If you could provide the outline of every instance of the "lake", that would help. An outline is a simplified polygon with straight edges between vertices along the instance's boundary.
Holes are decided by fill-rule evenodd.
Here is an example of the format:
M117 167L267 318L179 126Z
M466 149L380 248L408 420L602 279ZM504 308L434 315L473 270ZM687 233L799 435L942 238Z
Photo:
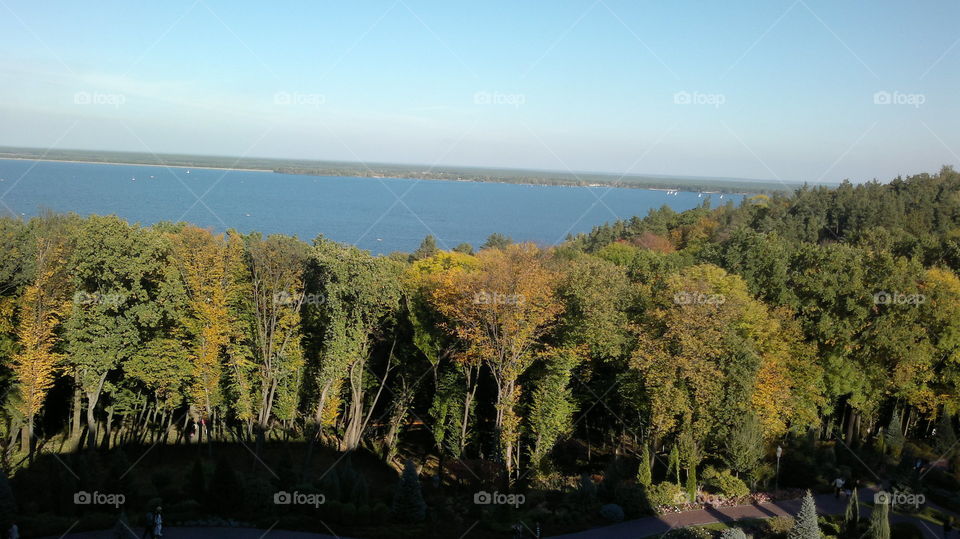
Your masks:
M568 234L587 232L597 225L646 213L665 204L678 211L694 208L709 197L715 206L732 200L738 205L744 195L717 195L624 188L542 186L433 180L292 175L260 171L171 168L139 165L120 165L0 159L0 213L30 217L44 210L82 214L112 214L146 225L162 221L185 221L220 231L233 228L243 232L256 231L294 235L309 242L319 234L378 253L414 250L428 233L437 237L440 247L451 248L464 241L479 247L491 233L498 232L518 240L550 245L562 242Z

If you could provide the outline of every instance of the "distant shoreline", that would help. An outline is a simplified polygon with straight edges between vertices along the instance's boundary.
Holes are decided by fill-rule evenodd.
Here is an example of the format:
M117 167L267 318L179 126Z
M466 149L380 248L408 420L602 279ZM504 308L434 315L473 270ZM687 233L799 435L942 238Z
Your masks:
M274 170L265 169L221 167L205 165L182 165L129 162L101 161L85 160L67 159L20 157L0 157L0 160L17 160L28 161L49 162L54 163L58 162L86 164L122 165L131 166L145 166L166 168L205 169L215 170L261 172L272 173Z
M480 183L494 183L539 186L582 187L600 187L714 194L749 195L789 192L801 185L789 186L781 183L761 180L718 178L704 178L625 176L601 173L583 173L513 169L487 169L476 167L429 167L416 165L334 162L256 158L233 158L221 156L196 156L177 154L158 155L117 152L97 152L81 150L61 150L45 153L26 148L0 147L0 159L26 161L161 167L169 168L256 172L312 176L352 177L369 179L390 178L430 181L435 180ZM238 166L226 164L236 161ZM162 162L165 157L170 163Z

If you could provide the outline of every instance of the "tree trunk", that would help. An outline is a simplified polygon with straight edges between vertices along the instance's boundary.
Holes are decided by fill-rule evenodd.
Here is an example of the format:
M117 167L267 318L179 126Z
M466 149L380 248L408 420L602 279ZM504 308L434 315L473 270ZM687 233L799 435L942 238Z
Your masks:
M34 420L33 415L29 417L25 418L25 422L22 428L21 437L21 452L28 455L31 451L31 442L33 438L33 426Z
M87 392L87 398L86 421L87 426L86 441L86 447L90 449L94 449L98 438L97 425L95 414L95 407L100 395Z
M112 424L114 412L113 406L109 406L103 439L102 445L103 449L109 451L110 447L110 440L112 432Z
M495 426L498 436L498 445L502 454L507 473L509 479L513 470L513 443L509 438L510 433L506 432L504 428L504 422L508 412L512 412L515 382L513 381L502 381L498 380L498 390L496 406L496 417Z
M79 440L81 427L82 394L79 385L75 385L73 395L71 409L72 415L70 429L70 438L75 441Z
M340 446L340 451L351 451L355 449L359 446L363 416L363 405L364 391L362 382L363 372L359 361L350 368L349 378L350 386L350 400L347 412L347 425ZM358 377L357 373L358 369L360 372Z
M476 372L472 367L467 366L465 370L466 386L466 390L464 398L464 405L459 444L459 455L462 459L466 447L471 407L478 387L475 374L478 374L478 368Z
M856 410L852 407L848 407L848 416L846 419L846 433L845 437L847 445L849 445L853 443L855 432L855 418L857 414Z

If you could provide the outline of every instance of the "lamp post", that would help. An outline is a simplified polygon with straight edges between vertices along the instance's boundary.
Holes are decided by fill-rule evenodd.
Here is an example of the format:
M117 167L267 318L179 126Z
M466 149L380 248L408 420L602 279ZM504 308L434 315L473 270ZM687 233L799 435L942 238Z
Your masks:
M775 490L779 490L779 476L780 460L783 451L781 446L778 445L776 451L777 462L776 467Z

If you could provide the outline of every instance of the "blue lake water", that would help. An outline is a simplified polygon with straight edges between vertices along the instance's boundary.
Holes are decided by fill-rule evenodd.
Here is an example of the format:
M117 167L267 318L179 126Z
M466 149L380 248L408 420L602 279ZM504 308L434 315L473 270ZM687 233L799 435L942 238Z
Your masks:
M162 221L186 221L219 231L234 228L243 232L256 231L294 235L309 241L319 234L378 253L414 250L428 233L436 236L441 247L451 248L464 241L479 247L491 233L498 232L518 240L550 245L563 241L568 234L587 232L597 225L646 213L665 204L678 211L694 208L710 196L713 205L742 200L742 195L712 195L684 192L669 196L665 191L621 188L541 186L451 181L292 175L255 171L235 171L0 159L0 213L33 216L44 210L82 214L112 214L146 225Z

